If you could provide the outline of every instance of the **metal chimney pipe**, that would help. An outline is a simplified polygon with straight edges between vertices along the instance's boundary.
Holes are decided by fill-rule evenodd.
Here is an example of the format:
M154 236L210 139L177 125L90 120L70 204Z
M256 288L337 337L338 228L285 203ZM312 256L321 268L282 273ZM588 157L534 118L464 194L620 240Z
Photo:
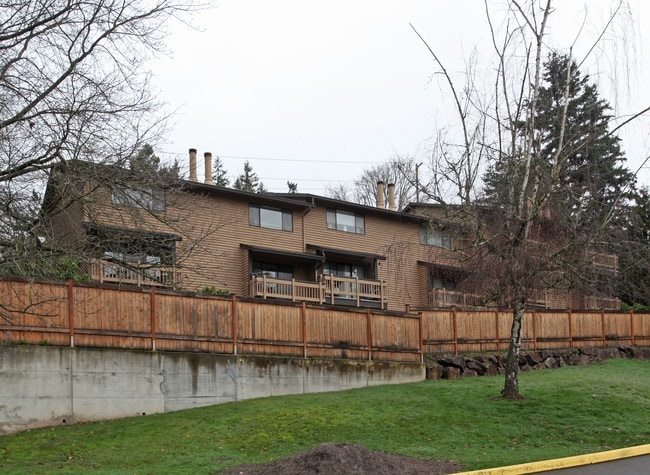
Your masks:
M389 209L392 211L396 211L395 200L395 185L391 183L389 184L388 185L388 195Z
M193 148L190 148L189 151L190 173L189 180L192 181L198 181L197 174L197 167L196 158L197 150Z
M205 152L204 155L205 174L205 178L204 183L212 185L213 184L212 173L212 153L210 152Z
M380 208L384 209L385 207L384 194L384 185L383 181L378 181L377 184L377 207Z

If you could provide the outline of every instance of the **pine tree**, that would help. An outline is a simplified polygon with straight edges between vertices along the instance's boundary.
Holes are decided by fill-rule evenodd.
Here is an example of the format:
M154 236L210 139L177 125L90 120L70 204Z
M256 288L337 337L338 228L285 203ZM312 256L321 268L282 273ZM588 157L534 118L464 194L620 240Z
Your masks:
M144 144L137 152L136 154L129 159L129 165L131 170L147 173L153 173L157 172L160 166L160 158L155 153L152 146L149 144Z
M637 191L633 204L628 207L628 218L622 227L623 233L619 242L621 243L618 250L619 262L619 269L616 286L618 297L625 303L632 305L640 305L650 309L650 189L646 187Z
M179 178L180 172L180 168L177 159L171 166L161 165L161 161L150 144L144 144L137 152L136 154L129 159L129 166L131 170L138 173L143 177L154 178L165 181L172 181Z
M620 138L609 132L610 108L606 100L600 98L596 86L590 83L589 76L581 74L575 62L567 55L552 53L544 66L543 84L540 89L535 120L535 164L542 179L539 184L544 193L539 195L548 198L557 218L566 220L576 229L605 223L607 219L612 219L626 198L630 198L631 194L624 191L633 188L634 176L625 166L625 157L620 147ZM503 157L484 175L485 189L485 201L489 203L501 203L508 202L504 196L513 180L521 179L518 161ZM559 161L560 176L555 181L550 175L554 159ZM552 180L556 185L550 187Z
M213 168L213 174L212 178L215 185L225 187L229 187L230 181L227 176L227 172L223 164L223 162L219 156L217 156Z
M549 166L555 158L560 145L563 111L568 97L562 147L557 159L564 163L557 188L548 192L554 193L553 202L566 212L566 217L582 226L591 226L604 223L613 210L621 209L616 203L622 203L621 198L630 197L629 193L620 194L627 189L633 190L634 175L624 166L625 158L620 146L620 139L609 132L610 108L606 100L600 98L595 85L590 83L589 76L580 73L575 62L566 55L553 53L545 64L544 85L540 90L536 127L540 133L539 154L541 167ZM569 92L567 97L567 75Z
M263 184L259 180L257 174L253 172L253 169L248 160L244 164L244 170L243 174L239 175L234 184L234 188L239 190L253 192L261 193L266 191Z

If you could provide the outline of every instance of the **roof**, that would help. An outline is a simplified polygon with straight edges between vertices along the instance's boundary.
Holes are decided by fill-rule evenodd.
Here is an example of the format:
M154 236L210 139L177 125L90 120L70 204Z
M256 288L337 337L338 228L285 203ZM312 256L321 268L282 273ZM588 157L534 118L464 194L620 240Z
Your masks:
M318 204L333 208L366 214L378 215L389 219L406 221L411 222L427 222L431 219L425 216L402 212L373 206L369 206L357 203L345 201L313 194L301 193L268 193L264 195L280 197L287 199L298 200L305 202L310 203L314 206Z

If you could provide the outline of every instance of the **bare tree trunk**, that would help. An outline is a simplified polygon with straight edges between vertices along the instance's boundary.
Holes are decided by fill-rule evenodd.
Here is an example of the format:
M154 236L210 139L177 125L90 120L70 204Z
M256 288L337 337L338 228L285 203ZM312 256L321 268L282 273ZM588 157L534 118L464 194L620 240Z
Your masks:
M522 397L519 392L518 378L519 366L519 358L521 345L522 329L522 325L524 313L524 304L521 298L513 302L513 321L511 331L510 343L506 360L505 377L505 384L501 393L504 398L509 399L521 399Z

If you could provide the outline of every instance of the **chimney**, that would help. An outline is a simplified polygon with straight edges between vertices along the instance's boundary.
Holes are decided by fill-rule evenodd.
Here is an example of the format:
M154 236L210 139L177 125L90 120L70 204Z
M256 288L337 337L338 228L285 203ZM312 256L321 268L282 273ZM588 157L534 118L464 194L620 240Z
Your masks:
M197 167L196 158L197 150L193 148L189 149L190 172L189 180L192 181L198 181L197 174Z
M377 207L380 208L384 209L385 207L384 194L384 185L383 181L378 181L377 184Z
M205 174L205 178L204 183L212 185L213 184L212 173L212 153L210 152L205 152L204 154Z
M395 185L389 182L388 187L388 194L389 210L394 211L396 211L395 202L395 198L394 193L395 189Z

